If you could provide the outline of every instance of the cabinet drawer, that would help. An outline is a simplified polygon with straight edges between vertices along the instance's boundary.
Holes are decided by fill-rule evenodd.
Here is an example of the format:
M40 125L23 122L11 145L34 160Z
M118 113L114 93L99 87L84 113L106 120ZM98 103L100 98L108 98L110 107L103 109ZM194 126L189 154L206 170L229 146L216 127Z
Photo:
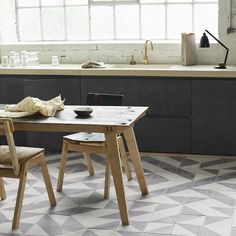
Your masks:
M81 95L82 103L86 103L86 96L88 92L115 93L119 93L124 94L124 105L128 105L149 106L148 116L175 117L191 117L191 81L187 80L164 78L166 79L154 78L149 78L117 77L95 78L89 77L87 78L82 78L81 83Z

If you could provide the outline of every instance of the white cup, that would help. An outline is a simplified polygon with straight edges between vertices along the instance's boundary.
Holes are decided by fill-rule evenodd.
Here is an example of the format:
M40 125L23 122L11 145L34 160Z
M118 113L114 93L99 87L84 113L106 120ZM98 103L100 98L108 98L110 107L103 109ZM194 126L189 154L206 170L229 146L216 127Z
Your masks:
M22 66L27 66L28 64L28 59L27 55L22 55L21 58L21 62Z
M1 60L2 67L8 67L8 56L3 56L2 55Z
M9 61L9 63L11 67L15 67L16 65L16 57L12 55L11 54Z
M59 65L59 61L58 56L52 56L52 65L54 66L58 66Z

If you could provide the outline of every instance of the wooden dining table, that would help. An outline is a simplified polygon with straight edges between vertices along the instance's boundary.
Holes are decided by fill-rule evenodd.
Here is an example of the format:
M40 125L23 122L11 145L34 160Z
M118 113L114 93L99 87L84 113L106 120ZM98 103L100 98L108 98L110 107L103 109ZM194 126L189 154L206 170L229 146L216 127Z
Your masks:
M133 164L142 195L148 194L148 190L144 175L143 169L137 144L133 127L135 123L145 115L149 107L129 106L91 106L93 110L92 114L87 117L79 117L74 113L74 109L83 106L72 106L66 105L63 110L57 112L54 117L44 117L41 115L35 115L13 119L15 130L33 131L72 132L97 132L104 133L107 144L107 157L110 161L114 183L122 224L125 225L129 225L129 219L126 201L119 154L116 135L123 134L125 138L130 156Z

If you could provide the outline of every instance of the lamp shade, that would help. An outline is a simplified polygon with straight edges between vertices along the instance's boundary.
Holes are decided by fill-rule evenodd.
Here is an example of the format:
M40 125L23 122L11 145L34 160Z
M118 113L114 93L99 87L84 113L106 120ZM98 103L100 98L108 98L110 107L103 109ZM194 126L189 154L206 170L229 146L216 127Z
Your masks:
M200 44L200 48L205 48L210 47L209 40L205 32L204 31L202 38L201 36Z

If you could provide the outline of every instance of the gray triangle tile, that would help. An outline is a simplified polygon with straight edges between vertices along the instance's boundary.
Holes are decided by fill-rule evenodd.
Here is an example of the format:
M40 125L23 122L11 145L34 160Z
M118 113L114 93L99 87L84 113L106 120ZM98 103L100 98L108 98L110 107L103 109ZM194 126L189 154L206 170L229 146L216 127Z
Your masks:
M215 217L207 216L205 221L205 225L206 225L218 222L222 221L226 219L226 217Z
M184 224L179 224L181 227L187 229L189 231L194 235L200 235L201 231L203 227L201 226L196 225Z
M195 202L201 201L205 199L207 199L207 196L206 198L192 197L186 197L185 205L186 204L187 204Z
M201 234L201 236L225 236L220 234L219 234L206 228L204 228Z
M200 162L186 158L181 158L181 163L179 167L184 167L198 164Z
M232 208L227 208L213 207L215 209L220 212L221 212L230 217L234 216L233 215L233 213L234 209Z
M194 210L193 209L186 206L184 206L181 212L181 214L192 215L203 215L199 212Z
M217 176L219 173L219 169L209 169L203 168L203 170L208 172Z

